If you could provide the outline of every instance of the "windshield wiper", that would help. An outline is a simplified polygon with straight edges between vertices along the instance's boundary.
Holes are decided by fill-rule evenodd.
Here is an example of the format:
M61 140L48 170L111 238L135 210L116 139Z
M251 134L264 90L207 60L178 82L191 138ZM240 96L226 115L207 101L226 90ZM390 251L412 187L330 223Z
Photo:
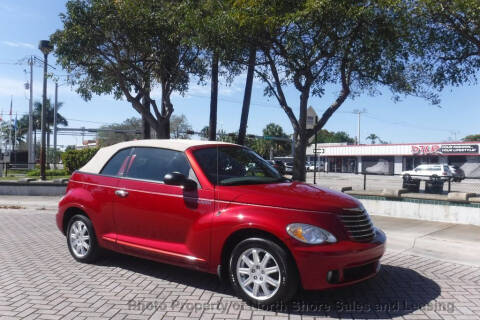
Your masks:
M283 182L288 182L289 180L283 177L282 178L274 179L258 180L260 179L234 179L236 180L225 179L228 181L220 181L219 185L228 186L240 185L261 184L265 184Z

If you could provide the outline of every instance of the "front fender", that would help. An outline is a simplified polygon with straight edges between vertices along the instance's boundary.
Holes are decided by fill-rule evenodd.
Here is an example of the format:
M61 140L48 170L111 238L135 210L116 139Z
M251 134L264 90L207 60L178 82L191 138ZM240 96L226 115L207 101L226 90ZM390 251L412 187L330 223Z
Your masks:
M289 236L286 231L288 224L297 222L306 223L319 226L329 230L338 230L338 223L334 214L326 213L316 213L299 210L250 205L240 205L236 204L227 206L222 209L218 210L213 219L212 228L212 239L211 262L212 272L221 263L222 251L229 237L238 231L248 229L254 229L268 233L280 240L291 252L297 247L306 245Z

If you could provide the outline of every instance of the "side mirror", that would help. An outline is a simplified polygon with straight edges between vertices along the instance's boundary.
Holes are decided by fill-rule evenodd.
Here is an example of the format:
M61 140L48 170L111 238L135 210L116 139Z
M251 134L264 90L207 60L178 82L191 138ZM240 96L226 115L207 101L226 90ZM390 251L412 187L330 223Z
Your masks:
M197 185L195 181L189 179L182 174L178 172L173 172L165 175L163 180L165 184L170 185L182 186L184 190L188 191L192 191L196 189Z

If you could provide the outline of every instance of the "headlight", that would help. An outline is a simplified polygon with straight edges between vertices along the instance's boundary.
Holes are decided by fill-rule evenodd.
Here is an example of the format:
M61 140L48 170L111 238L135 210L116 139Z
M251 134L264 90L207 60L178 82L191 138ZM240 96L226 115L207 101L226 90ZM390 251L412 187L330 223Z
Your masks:
M314 226L306 224L298 223L294 223L289 225L288 225L286 229L288 234L294 238L302 242L309 244L319 244L327 242L328 243L333 243L338 242L334 235L327 231L321 228Z

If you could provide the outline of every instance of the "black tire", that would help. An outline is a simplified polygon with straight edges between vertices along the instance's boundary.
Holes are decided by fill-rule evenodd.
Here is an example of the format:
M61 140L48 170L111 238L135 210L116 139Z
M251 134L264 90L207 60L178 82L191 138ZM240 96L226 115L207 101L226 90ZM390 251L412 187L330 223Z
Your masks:
M289 254L280 246L274 242L263 238L249 238L238 243L231 253L228 266L229 276L232 286L238 296L249 303L255 306L268 306L288 301L294 296L298 289L299 285L299 279L297 270L294 262ZM257 299L248 294L241 286L237 274L237 265L241 256L250 249L257 249L257 248L269 253L273 257L279 268L279 272L271 277L277 277L279 284L277 291L269 299Z
M73 258L79 262L85 263L89 263L93 262L98 259L101 250L98 244L94 230L93 225L89 218L83 215L78 214L75 215L69 220L67 230L66 236L68 248ZM75 229L71 228L75 228L77 221L80 225L83 224L86 228L89 236L88 242L89 246L84 255L80 255L74 247L75 246L73 243L75 240L70 236Z

